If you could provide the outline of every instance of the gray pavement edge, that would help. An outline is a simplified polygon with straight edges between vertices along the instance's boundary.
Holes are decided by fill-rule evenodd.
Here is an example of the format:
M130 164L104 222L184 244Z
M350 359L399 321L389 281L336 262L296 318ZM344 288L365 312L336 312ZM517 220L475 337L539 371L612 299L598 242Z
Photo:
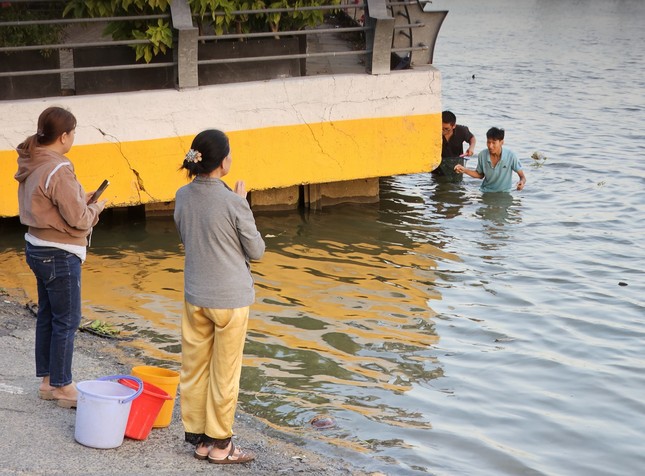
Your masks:
M260 420L242 412L238 412L234 428L237 444L256 453L256 461L243 465L215 465L192 458L193 446L185 442L177 402L170 427L154 429L145 441L126 439L120 447L112 449L98 449L85 447L74 440L76 411L58 407L54 402L38 399L37 392L39 381L34 372L34 333L35 319L24 303L18 301L4 290L0 291L0 432L4 438L0 448L0 474L5 475L174 475L212 473L244 475L270 475L303 473L332 476L377 474L360 469L370 458L350 449L318 442L303 436L287 434L270 427ZM112 349L114 342L79 331L77 335L74 362L74 377L77 382L108 375L129 374L131 369L119 361Z

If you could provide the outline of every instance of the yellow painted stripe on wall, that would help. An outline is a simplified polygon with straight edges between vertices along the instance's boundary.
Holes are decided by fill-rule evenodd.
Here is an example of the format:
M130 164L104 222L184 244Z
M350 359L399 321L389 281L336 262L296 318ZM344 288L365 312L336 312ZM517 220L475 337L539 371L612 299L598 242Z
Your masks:
M230 186L238 179L244 179L249 190L280 188L298 184L335 182L364 178L431 171L439 164L441 152L440 128L441 113L432 114L338 121L299 125L270 127L229 133L233 157L231 173L225 179ZM162 139L74 146L68 156L73 163L79 180L87 191L94 190L105 177L112 183L104 195L113 207L174 200L176 189L188 182L184 172L178 170L193 136L177 136ZM0 216L14 216L18 214L17 183L13 178L16 168L16 153L4 150L0 152L2 171L0 178Z

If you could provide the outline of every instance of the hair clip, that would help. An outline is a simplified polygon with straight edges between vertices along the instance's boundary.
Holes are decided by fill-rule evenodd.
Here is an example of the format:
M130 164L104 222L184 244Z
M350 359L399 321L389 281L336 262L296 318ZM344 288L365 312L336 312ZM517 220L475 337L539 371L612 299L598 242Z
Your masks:
M195 163L199 162L202 160L202 156L200 152L196 150L192 149L190 149L187 153L185 157L186 162Z

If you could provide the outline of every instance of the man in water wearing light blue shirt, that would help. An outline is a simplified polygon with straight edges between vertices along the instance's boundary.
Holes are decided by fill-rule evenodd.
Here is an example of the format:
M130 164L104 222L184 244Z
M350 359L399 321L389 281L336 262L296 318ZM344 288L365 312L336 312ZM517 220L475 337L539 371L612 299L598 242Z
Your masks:
M462 165L456 165L454 169L456 173L464 173L474 178L483 179L483 182L480 188L481 192L510 192L512 189L512 172L516 172L520 179L516 187L517 190L522 190L526 182L526 179L520 162L515 153L503 147L505 133L504 129L493 127L487 131L487 149L482 151L478 155L478 162L475 170L468 169Z

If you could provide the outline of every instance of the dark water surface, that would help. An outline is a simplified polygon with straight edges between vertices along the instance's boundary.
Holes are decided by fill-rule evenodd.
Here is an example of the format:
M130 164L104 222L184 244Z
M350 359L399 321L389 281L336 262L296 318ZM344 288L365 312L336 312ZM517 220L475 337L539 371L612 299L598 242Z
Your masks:
M645 116L645 4L642 0L443 1L451 9L436 46L435 61L443 76L443 104L476 134L479 150L485 146L485 130L494 125L507 129L506 145L522 159L528 179L525 191L481 196L478 181L467 178L460 184L438 184L427 174L382 179L381 203L373 206L341 206L321 212L257 217L268 246L266 257L254 266L258 299L253 308L242 380L241 407L280 428L344 447L369 469L392 474L481 475L637 475L645 466L645 286L643 281L645 225L645 173L642 166ZM138 337L132 344L151 363L179 365L179 324L182 308L182 259L171 220L151 221L98 227L84 272L85 316L115 323ZM34 284L22 257L22 232L3 232L0 250L0 287L21 288L34 300ZM313 431L308 421L322 412L334 416L336 428ZM540 167L529 158L536 150L548 157Z

